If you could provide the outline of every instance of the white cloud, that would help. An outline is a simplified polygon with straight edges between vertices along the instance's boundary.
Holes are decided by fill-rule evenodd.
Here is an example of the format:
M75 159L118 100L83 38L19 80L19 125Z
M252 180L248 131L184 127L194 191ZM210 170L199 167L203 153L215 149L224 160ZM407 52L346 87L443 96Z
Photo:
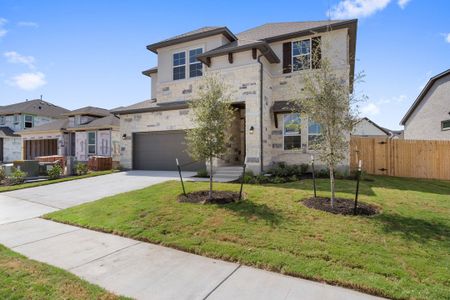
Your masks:
M366 105L361 108L361 113L365 115L377 115L380 111L379 107L374 103L370 102L372 103L367 103Z
M443 35L446 42L449 43L450 43L450 33L443 33L445 34L441 34Z
M407 96L403 94L402 94L398 96L394 96L389 98L383 98L378 101L377 100L377 104L387 104L396 103L400 103L406 100L407 98Z
M391 0L343 0L331 8L327 13L327 15L334 19L358 18L359 17L367 17L375 13L384 9L388 5Z
M23 64L28 66L29 68L34 69L34 65L35 59L33 56L25 56L18 53L14 51L8 51L10 52L5 52L4 55L6 58L8 62L13 63Z
M8 32L4 27L7 22L7 20L3 18L0 18L0 38L6 35L7 31Z
M401 9L404 9L410 1L411 0L398 0L398 5L399 5Z
M6 81L6 83L12 86L14 86L24 90L33 90L38 88L46 84L45 77L44 73L38 72L32 72L28 73L23 73L18 75L14 77L10 80Z
M32 27L36 28L39 27L38 23L34 22L25 21L21 21L17 23L18 26L23 27Z

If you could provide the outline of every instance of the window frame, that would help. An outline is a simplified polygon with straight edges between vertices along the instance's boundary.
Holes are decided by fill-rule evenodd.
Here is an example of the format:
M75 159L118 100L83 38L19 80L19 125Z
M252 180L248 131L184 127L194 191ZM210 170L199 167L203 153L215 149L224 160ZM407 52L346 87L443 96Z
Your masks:
M302 149L302 118L300 114L301 113L285 113L287 114L282 114L283 122L282 132L283 134L283 151L298 151ZM285 129L286 122L285 117L291 115L298 115L300 121L299 128L299 132L294 133L290 133L286 134ZM285 137L299 137L300 139L300 147L296 148L288 149L285 148L286 144L285 141Z
M192 78L201 77L204 75L204 71L203 64L202 62L198 60L195 62L191 63L190 60L190 51L195 50L201 49L201 53L205 53L205 47L203 46L194 46L196 47L191 47L184 50L175 50L172 54L172 81L186 80L187 79ZM190 74L190 68L191 64L197 64L200 63L201 65L202 75L200 76L195 76L191 77ZM173 56L176 54L181 54L179 53L184 53L185 55L185 64L183 65L179 65L175 66L174 64L174 60ZM181 67L184 66L185 68L184 78L176 79L174 79L174 69L177 67Z
M187 70L186 70L189 76L189 77L186 76L186 78L191 78L199 77L203 76L203 63L197 59L196 60L196 61L191 63L190 58L190 52L196 50L201 50L201 55L203 52L203 47L199 47L195 48L192 48L187 50L187 56L189 61L188 64L189 66ZM198 65L196 64L200 64L201 68L201 75L197 76L191 76L190 69L192 64L193 65Z
M6 123L6 117L3 115L1 115L0 118L0 125L5 125Z
M172 80L174 81L186 79L186 66L187 64L186 51L178 51L172 53ZM180 53L184 53L184 64L176 65L175 66L175 61L174 56L177 54L182 54ZM184 77L182 78L175 79L175 72L174 74L175 68L181 68L179 67L184 67Z
M24 115L23 124L24 128L32 128L34 127L34 117L31 115ZM26 123L27 125L27 123L31 123L31 126L29 127L27 127ZM27 117L30 117L31 119L31 121L27 121Z
M307 127L308 125L307 131L308 129L307 134L308 137L307 142L307 149L310 150L315 150L311 148L310 141L309 137L312 136L321 136L322 134L322 127L319 123L315 122L314 122L308 118L308 122ZM318 125L319 125L320 131L319 133L310 133L310 122L314 123Z
M450 123L450 119L446 120L441 121L441 131L445 131L450 130L450 125L448 127L444 127L444 123L447 122L449 122Z
M89 156L96 155L97 151L97 136L96 131L90 131L88 132L87 133L87 144L86 142L87 148L87 155ZM94 134L94 144L90 143L89 136L90 134ZM94 153L91 153L89 150L90 145L91 146L94 146Z
M310 36L310 38L299 40L291 41L291 71L294 72L298 72L312 69L312 39ZM295 70L294 67L294 57L308 56L309 54L309 68L299 69ZM302 54L294 55L294 43L302 42L304 41L309 41L309 53L307 54Z

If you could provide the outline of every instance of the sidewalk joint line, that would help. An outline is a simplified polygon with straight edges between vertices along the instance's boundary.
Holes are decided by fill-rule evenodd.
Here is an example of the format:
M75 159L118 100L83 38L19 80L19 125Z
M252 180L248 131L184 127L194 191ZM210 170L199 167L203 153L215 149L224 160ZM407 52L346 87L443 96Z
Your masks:
M99 257L87 262L81 264L77 266L72 267L67 269L69 271L71 271L75 269L86 265L96 261L102 259L106 257L117 253L121 251L137 245L143 243L139 241L137 241L137 242L114 251Z
M66 234L81 230L81 228L77 228L70 231L61 233L51 236L47 237L32 241L17 245L10 247L11 249L15 249L15 248L27 245L38 242L60 236Z
M226 281L242 266L240 264L228 275L213 289L202 299L205 300L213 293Z

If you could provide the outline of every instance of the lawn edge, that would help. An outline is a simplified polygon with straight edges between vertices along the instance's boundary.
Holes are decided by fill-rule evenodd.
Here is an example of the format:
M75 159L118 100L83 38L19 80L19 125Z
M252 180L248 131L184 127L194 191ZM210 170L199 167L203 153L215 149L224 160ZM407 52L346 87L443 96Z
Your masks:
M329 280L318 277L306 276L302 274L287 272L284 273L279 269L270 266L250 264L232 258L219 256L212 253L200 253L193 250L180 247L175 245L158 242L150 239L133 237L122 232L86 225L81 225L74 222L57 220L50 217L51 213L41 216L41 218L63 224L74 226L81 228L118 236L133 239L133 240L166 247L184 252L209 258L221 260L226 262L237 263L245 266L276 273L288 276L312 281L348 289L370 295L389 299L402 300L408 298L396 298L391 295L386 294L384 291L372 288L367 288L363 286L337 281Z

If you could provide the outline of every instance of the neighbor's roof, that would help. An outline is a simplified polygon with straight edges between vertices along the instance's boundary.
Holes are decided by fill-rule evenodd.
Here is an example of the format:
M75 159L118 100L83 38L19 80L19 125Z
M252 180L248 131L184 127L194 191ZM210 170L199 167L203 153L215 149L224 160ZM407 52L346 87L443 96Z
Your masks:
M12 129L8 127L2 127L4 126L0 127L0 136L1 138L10 137L19 137L19 135L15 134L13 130Z
M180 43L211 36L219 34L223 34L228 40L233 41L237 39L235 35L226 27L208 26L191 31L178 35L172 37L156 43L148 45L147 49L157 54L157 49L173 45Z
M124 114L141 113L145 112L164 111L182 109L188 108L188 102L183 100L169 102L157 103L155 99L149 99L151 100L146 100L132 105L116 109L112 111L112 113L119 114Z
M69 130L73 130L94 129L107 129L111 128L118 127L120 126L120 122L119 118L111 114L108 116L96 119L86 124L83 124L76 127L74 127L66 128Z
M66 116L81 115L101 116L100 117L111 115L110 114L109 110L102 108L90 106L86 106L66 113L64 115Z
M158 69L157 67L155 67L142 71L142 75L143 74L150 77L152 73L153 74L157 73Z
M419 95L400 122L400 125L404 125L414 112L415 110L420 104L423 100L425 96L437 80L438 80L448 75L450 75L450 69L447 70L431 78L430 79L423 89Z
M66 109L40 99L34 99L36 100L31 100L13 104L0 107L0 115L21 114L29 114L43 116L54 117L56 118L69 111Z
M363 118L358 121L358 123L364 120L368 122L383 132L387 135L391 135L393 134L391 130L388 129L381 126L380 126L368 118L366 117Z
M18 132L19 135L26 134L42 132L51 132L64 130L68 125L68 118L63 118L65 119L61 119L50 122L42 125L24 129L24 130Z

